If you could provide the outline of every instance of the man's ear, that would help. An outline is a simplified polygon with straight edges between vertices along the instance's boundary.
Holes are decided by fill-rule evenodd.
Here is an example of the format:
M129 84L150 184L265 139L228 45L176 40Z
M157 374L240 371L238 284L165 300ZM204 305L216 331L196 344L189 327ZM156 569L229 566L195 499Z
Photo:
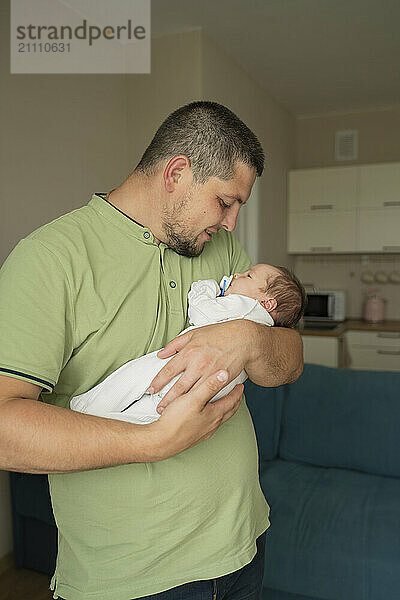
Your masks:
M269 312L276 309L277 307L277 302L275 298L267 298L260 301L260 304Z
M166 191L171 192L175 191L177 187L184 177L189 175L189 171L191 171L189 158L184 155L179 155L172 158L167 164L165 168L163 173L164 183Z

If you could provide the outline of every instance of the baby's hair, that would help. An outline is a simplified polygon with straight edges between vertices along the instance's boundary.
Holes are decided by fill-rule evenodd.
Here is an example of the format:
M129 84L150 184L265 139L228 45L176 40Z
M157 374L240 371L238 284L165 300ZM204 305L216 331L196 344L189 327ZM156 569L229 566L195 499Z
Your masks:
M266 291L277 299L277 307L275 310L275 326L281 327L292 328L299 322L304 313L307 302L307 295L301 282L292 271L282 266L274 266L279 270L281 274L276 276L272 280L268 279L265 292Z

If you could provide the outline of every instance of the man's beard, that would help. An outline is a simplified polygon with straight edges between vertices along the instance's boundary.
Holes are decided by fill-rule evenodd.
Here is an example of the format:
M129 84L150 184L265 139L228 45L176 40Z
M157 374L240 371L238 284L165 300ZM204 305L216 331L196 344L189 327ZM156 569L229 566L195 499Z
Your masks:
M187 229L180 219L184 210L187 206L188 202L192 197L192 193L188 192L181 200L178 206L174 207L170 212L164 209L162 225L166 238L166 244L174 251L179 254L189 258L193 258L198 256L203 252L204 244L199 246L197 242L199 235L195 236Z
M174 251L179 254L189 258L193 258L199 256L203 250L204 244L200 246L196 243L199 236L194 237L187 232L179 223L164 223L163 228L167 238L166 244Z

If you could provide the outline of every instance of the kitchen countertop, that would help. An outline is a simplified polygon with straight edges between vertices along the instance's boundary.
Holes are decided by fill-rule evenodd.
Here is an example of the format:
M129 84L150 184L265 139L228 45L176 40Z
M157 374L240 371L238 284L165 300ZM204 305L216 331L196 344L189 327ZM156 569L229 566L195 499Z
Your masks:
M316 329L303 329L300 327L297 329L300 334L304 336L315 336L332 337L337 338L347 331L351 330L366 331L400 332L400 320L387 320L383 322L371 324L361 319L347 319L336 328L332 330Z

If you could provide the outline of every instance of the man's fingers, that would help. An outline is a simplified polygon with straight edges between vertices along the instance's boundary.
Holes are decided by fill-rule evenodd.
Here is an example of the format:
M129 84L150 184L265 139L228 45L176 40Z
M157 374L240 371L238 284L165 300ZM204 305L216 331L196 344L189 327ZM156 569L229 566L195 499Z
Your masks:
M161 413L167 405L171 403L174 399L188 392L192 387L196 387L196 383L198 383L197 376L195 371L187 370L181 376L159 403L157 407L157 412Z
M191 389L186 395L191 397L191 402L195 402L202 408L227 384L228 378L228 372L225 370L219 370L208 377L200 384ZM233 392L224 398L223 401L230 397ZM222 401L220 400L216 401L216 403Z
M191 340L192 334L187 333L187 334L180 335L175 338L169 342L166 346L157 353L158 358L167 358L173 355L183 349L186 344Z
M182 383L182 387L190 390L187 393L192 395L191 401L199 401L201 408L206 404L207 404L212 397L225 386L228 380L228 372L225 370L221 370L207 377L201 384L198 380L195 382L188 371L188 376ZM171 393L175 386L173 386L161 403L162 404L167 396ZM177 397L181 394L174 394L174 397ZM179 384L180 380L175 384L175 385ZM188 385L189 381L190 387ZM175 398L171 398L171 400Z
M173 357L160 371L152 381L147 391L152 394L159 391L176 376L185 371L185 367L182 368L182 365L178 367L178 364Z

